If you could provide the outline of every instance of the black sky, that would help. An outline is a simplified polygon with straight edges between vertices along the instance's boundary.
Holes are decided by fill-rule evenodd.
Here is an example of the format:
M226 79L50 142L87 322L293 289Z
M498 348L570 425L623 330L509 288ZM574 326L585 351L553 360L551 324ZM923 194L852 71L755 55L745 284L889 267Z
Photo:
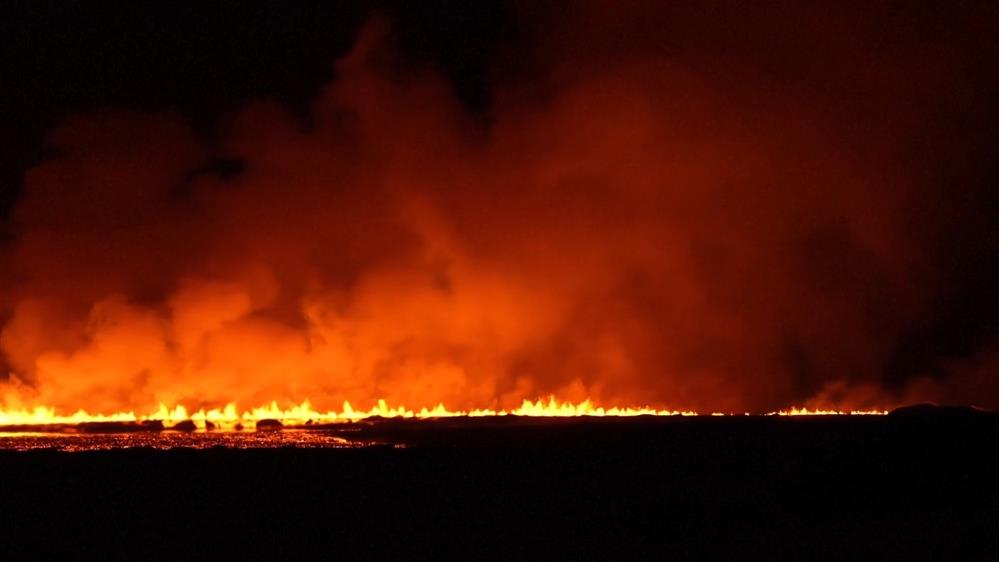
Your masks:
M467 2L440 0L418 3L386 1L300 2L33 2L29 0L5 3L0 21L0 183L0 216L5 216L16 199L23 171L44 156L44 133L68 115L109 108L124 108L145 111L176 111L188 116L201 133L210 135L215 118L250 100L268 96L304 113L307 103L334 77L333 61L350 48L361 25L376 14L392 21L401 53L418 64L429 64L452 79L455 91L472 111L486 111L488 104L487 72L499 42L516 33L508 6L495 2Z

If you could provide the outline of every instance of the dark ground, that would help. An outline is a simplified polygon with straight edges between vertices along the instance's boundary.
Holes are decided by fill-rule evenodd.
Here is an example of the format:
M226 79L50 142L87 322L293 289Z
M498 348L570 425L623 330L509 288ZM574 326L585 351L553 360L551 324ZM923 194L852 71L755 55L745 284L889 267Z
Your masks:
M406 449L378 446L360 449L227 449L158 451L143 449L74 453L47 451L0 452L0 559L214 558L289 559L312 550L317 561L359 556L369 559L619 559L642 553L653 559L746 559L943 560L997 559L999 521L999 417L965 412L918 413L907 416L802 419L732 418L599 420L452 420L440 422L376 422L355 433L357 438L410 444Z

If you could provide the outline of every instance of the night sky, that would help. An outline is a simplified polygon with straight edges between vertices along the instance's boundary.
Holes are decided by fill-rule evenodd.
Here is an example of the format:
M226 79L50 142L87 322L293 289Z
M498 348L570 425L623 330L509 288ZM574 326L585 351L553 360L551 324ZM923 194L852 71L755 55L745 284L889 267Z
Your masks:
M334 76L332 61L350 48L361 24L377 14L393 20L401 50L416 63L433 65L453 80L456 93L475 112L488 110L488 71L502 42L516 36L511 8L500 3L424 2L418 9L405 2L293 2L281 5L264 2L238 6L223 2L71 2L54 5L15 1L6 4L3 28L2 148L3 207L6 216L16 199L24 170L45 156L44 133L68 115L114 107L144 111L175 110L189 118L200 134L211 135L215 119L252 98L275 98L308 119L308 103Z

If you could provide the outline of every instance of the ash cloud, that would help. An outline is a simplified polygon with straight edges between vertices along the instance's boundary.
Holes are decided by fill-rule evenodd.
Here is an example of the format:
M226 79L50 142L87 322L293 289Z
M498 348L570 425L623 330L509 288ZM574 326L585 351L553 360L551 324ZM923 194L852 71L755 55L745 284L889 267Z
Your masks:
M714 411L766 411L787 406L886 407L918 400L961 401L996 407L994 296L977 287L995 278L995 233L987 187L995 178L996 128L985 120L998 90L986 57L997 55L989 6L901 11L773 3L753 10L724 2L698 8L590 2L568 13L521 6L522 39L502 49L493 69L486 116L468 110L442 74L399 55L385 19L364 28L353 51L335 63L336 78L313 103L306 123L277 103L259 99L220 119L211 138L196 134L182 115L107 111L70 118L50 134L57 155L30 170L11 220L15 240L7 249L2 350L12 375L1 391L6 403L109 410L151 408L160 403L214 406L234 400L243 405L308 398L321 408L384 399L409 406L508 407L537 396ZM960 298L981 306L948 323L947 314Z

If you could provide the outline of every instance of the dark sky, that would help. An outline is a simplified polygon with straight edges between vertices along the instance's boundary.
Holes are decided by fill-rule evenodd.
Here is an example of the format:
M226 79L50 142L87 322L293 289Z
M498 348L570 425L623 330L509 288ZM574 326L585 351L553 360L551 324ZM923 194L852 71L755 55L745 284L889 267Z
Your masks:
M5 215L16 198L23 170L44 156L44 134L68 115L112 107L142 110L177 110L190 117L199 131L209 135L218 115L233 111L248 99L272 97L303 113L307 105L333 77L333 60L348 51L360 26L377 13L393 20L401 51L415 63L433 65L453 80L456 93L476 112L488 108L487 74L499 41L509 40L516 31L509 7L501 3L437 0L425 2L247 2L75 2L43 3L17 0L5 3L0 28L0 74L0 185L0 207Z
M59 215L59 205L95 204L110 214L127 212L89 191L72 157L36 177L36 194L22 199L26 172L70 148L97 145L98 162L122 162L136 156L99 136L144 129L142 117L101 119L102 111L178 115L197 139L172 142L170 126L136 142L181 149L243 148L228 126L250 101L278 100L301 130L321 131L305 144L326 151L329 136L339 148L347 136L322 114L324 90L341 79L333 63L352 50L364 25L379 17L390 28L391 60L377 71L409 85L408 77L440 73L461 109L424 100L433 119L458 111L461 125L436 123L455 175L507 179L517 185L471 186L476 180L437 177L438 169L413 171L406 156L356 149L387 169L456 184L410 192L448 216L465 249L500 270L539 240L549 240L557 255L592 252L593 262L579 271L595 276L615 262L615 245L629 249L619 277L575 293L544 344L526 340L496 364L511 387L516 373L560 370L559 361L584 371L617 352L593 352L620 325L622 356L702 378L694 391L678 383L635 385L654 399L668 392L689 392L692 405L710 404L712 372L755 406L822 394L842 380L899 396L923 396L917 383L946 386L924 395L954 401L984 392L999 406L999 9L993 2L5 2L0 20L0 224L7 244L5 282L19 289L3 304L9 320L16 302L27 302L48 291L45 279L66 273L38 257L37 239L85 256L106 241L99 228L76 228L77 215ZM141 294L168 295L204 264L170 264L170 280L147 291L149 270L124 268L117 279L91 281L142 301ZM320 274L349 269L351 280L381 271L370 263L397 260L402 243L344 248L344 264L323 263ZM676 329L685 279L704 292L697 327ZM638 255L650 239L657 249L681 239L689 272L669 273L666 255ZM223 178L242 173L244 162L218 150L201 165ZM177 229L201 210L152 217L125 235L139 240L154 223ZM266 243L205 225L204 239L239 240L252 252L266 254ZM787 372L770 389L738 390L741 381L776 369ZM383 201L337 201L373 222ZM281 297L255 313L296 326L281 314ZM301 297L302 279L279 279L280 293ZM631 193L628 182L663 182L654 193ZM508 229L538 230L524 241L501 238ZM76 115L94 121L67 125L58 142L45 140ZM41 352L30 344L17 348L26 366ZM94 245L68 249L76 239L94 234ZM571 386L559 377L539 390ZM262 179L252 174L238 181L253 186ZM19 227L11 221L15 208L23 208Z

